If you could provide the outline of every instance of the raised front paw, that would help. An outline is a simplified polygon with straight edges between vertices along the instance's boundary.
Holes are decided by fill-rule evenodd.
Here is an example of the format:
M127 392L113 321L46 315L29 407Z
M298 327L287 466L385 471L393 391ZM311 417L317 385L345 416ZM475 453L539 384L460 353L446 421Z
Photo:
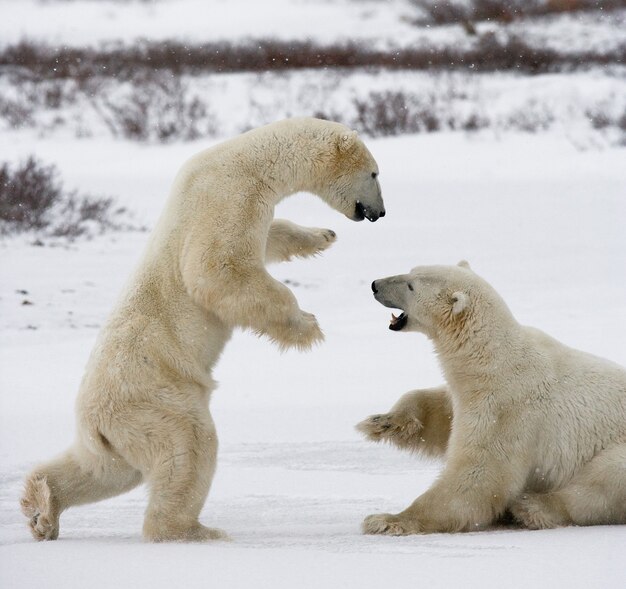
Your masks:
M378 442L383 441L392 443L402 447L410 445L414 445L415 438L418 437L422 428L422 424L419 419L407 412L403 411L372 415L356 425L356 429L362 433L367 439Z
M310 227L304 227L284 219L275 219L271 224L267 238L265 263L287 261L295 257L304 258L315 255L327 249L337 238L335 232L329 229Z
M418 522L402 516L390 514L374 514L366 517L362 525L363 533L373 535L390 535L395 536L415 534L419 534L421 530Z
M303 311L301 311L299 320L294 328L297 344L296 342L296 347L303 349L308 349L315 344L324 341L324 336L316 318L313 314Z
M333 230L329 229L309 228L307 236L308 239L302 241L302 251L301 255L305 256L318 254L327 249L335 242L337 238L336 234Z
M323 341L324 336L314 315L303 311L299 311L298 315L277 326L268 334L271 338L283 351L289 348L295 348L302 351L308 350L314 345Z

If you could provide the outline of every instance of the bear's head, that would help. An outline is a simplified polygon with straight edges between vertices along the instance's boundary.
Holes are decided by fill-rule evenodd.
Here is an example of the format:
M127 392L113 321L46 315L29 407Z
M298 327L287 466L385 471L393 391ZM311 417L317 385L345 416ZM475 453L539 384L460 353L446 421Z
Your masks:
M352 220L359 221L366 219L372 222L385 215L385 209L378 177L379 171L378 166L372 155L358 136L357 132L353 131L341 124L325 121L327 128L325 154L322 171L314 191L331 206Z
M434 339L463 332L469 322L473 333L477 333L491 322L504 321L512 317L504 302L491 286L471 270L467 261L462 261L456 266L421 266L412 269L410 273L376 280L371 284L376 300L385 306L401 310L399 317L393 314L389 327L392 331L417 331L425 334Z

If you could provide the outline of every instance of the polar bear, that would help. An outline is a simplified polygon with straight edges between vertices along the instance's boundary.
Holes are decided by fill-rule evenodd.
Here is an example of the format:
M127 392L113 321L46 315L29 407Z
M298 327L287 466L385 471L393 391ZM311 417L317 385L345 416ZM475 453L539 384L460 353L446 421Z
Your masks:
M396 535L481 530L505 515L532 529L562 526L626 523L626 369L606 360L570 348L538 330L518 324L500 296L463 261L457 266L418 266L409 273L374 281L372 287L376 300L386 306L403 310L398 317L392 314L390 329L397 331L419 331L433 341L448 385L405 394L388 414L373 415L356 426L372 441L386 441L403 448L445 458L445 467L435 484L399 514L372 514L363 521L365 533Z
M281 348L307 349L324 338L314 315L302 311L290 289L267 274L264 264L315 255L336 241L332 230L302 227L286 220L273 220L275 204L296 191L310 191L352 220L375 220L385 215L376 162L356 133L337 123L310 118L284 120L251 131L193 156L178 173L163 213L154 230L140 264L99 337L88 362L77 400L77 436L74 444L62 457L37 467L27 479L21 504L35 539L54 539L58 536L60 512L72 506L100 500L126 492L145 480L150 491L143 529L144 538L153 541L203 541L225 537L221 531L200 525L198 517L210 487L216 464L217 437L207 403L215 386L210 374L234 328L245 328L266 336Z

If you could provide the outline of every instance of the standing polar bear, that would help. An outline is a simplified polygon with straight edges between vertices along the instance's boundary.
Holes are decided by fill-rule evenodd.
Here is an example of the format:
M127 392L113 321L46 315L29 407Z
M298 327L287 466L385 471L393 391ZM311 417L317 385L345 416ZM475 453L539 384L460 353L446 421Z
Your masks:
M210 374L235 326L266 335L282 348L307 349L324 338L314 316L301 310L291 290L268 275L264 264L314 255L330 246L336 237L330 230L301 227L285 220L273 220L275 204L296 191L311 191L352 220L375 220L385 215L375 160L356 134L340 124L309 118L285 120L249 132L196 155L187 162L177 176L164 211L152 235L143 258L122 297L102 331L89 360L77 399L77 436L74 445L62 456L37 468L27 479L21 504L36 540L57 538L60 512L74 505L98 501L128 491L144 480L151 491L143 528L144 538L154 541L204 541L223 537L222 531L202 526L197 520L209 490L216 464L217 436L207 403L215 384Z
M369 515L362 524L366 533L395 535L476 530L489 526L508 511L523 525L533 529L559 526L626 523L626 370L606 360L569 348L538 330L518 324L500 296L463 261L457 266L416 267L409 273L372 282L375 298L385 306L403 310L399 317L392 316L390 328L395 331L419 331L433 340L448 386L406 393L388 414L372 416L356 426L371 440L387 441L402 448L445 457L445 468L433 486L399 514Z

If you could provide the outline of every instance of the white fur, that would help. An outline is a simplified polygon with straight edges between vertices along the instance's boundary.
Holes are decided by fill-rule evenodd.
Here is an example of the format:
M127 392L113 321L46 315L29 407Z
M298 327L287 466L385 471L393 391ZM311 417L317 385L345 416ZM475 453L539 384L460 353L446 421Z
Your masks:
M408 274L374 281L375 298L388 307L401 308L408 318L403 330L424 332L434 343L448 384L444 388L410 392L386 415L372 416L357 426L368 438L445 457L445 468L436 483L400 514L370 515L364 522L365 533L400 534L467 531L486 528L508 512L521 524L530 528L581 525L626 523L626 369L606 360L570 348L538 330L518 324L495 290L463 263L456 267L436 266L415 268Z
M384 214L376 163L356 134L340 124L313 119L293 119L262 127L200 153L186 163L175 180L166 208L149 242L146 253L98 339L87 366L77 401L77 437L74 446L58 459L39 466L27 479L22 505L36 539L56 539L60 513L71 506L95 501L123 493L145 480L151 493L142 531L148 540L202 541L225 537L221 531L202 526L197 519L209 490L216 464L217 436L207 403L215 387L211 372L235 326L266 335L282 348L307 349L324 338L314 316L301 310L291 290L267 274L265 263L315 255L333 244L336 235L331 230L301 227L286 220L273 220L275 204L296 191L311 191L349 218L374 220Z

